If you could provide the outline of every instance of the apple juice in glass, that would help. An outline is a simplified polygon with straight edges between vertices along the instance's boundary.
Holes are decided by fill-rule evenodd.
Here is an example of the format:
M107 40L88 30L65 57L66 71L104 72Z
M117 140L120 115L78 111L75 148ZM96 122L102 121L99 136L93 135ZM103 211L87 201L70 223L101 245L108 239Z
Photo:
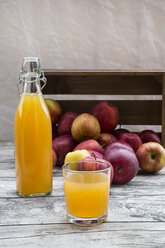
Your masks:
M23 63L22 70L20 74L20 82L22 85L22 92L15 116L15 156L16 178L17 191L19 195L25 197L40 196L44 196L52 191L52 131L50 115L41 92L40 84L40 80L46 81L43 73L40 69L40 62L38 58L34 58L28 57L29 58L24 58ZM40 78L41 74L44 77Z
M108 207L110 184L110 175L111 169L110 165L103 161L83 160L79 161L68 163L63 166L63 176L64 186L65 198L67 213L67 218L69 222L75 224L83 226L90 226L99 224L105 221L108 213ZM93 166L94 170L83 170L86 166L91 168ZM98 165L100 169L96 168Z

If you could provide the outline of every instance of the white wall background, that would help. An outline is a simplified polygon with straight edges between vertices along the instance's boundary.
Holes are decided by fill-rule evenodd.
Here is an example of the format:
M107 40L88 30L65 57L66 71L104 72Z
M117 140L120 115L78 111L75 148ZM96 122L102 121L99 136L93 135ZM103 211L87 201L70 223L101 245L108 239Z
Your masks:
M14 133L14 116L18 100L16 85L23 57L28 56L37 56L41 58L42 68L70 68L91 69L136 68L145 68L164 69L165 65L165 0L0 0L0 141L13 141Z

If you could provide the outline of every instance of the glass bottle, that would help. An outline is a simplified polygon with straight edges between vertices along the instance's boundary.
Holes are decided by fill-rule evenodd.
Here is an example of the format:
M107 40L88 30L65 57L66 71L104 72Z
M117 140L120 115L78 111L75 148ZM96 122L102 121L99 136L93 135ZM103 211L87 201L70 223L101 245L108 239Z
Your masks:
M23 60L22 70L20 73L20 80L19 82L22 86L22 92L15 116L15 156L16 178L16 185L18 194L23 197L44 196L52 191L52 131L50 115L42 94L41 91L40 81L43 81L46 85L46 78L44 77L44 73L40 69L40 61L38 58L28 57Z

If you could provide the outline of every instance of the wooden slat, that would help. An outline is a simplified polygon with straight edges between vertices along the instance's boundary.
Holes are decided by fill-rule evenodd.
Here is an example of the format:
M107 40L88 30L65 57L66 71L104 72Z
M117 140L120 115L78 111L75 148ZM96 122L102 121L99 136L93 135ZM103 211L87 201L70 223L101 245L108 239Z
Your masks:
M109 103L114 105L118 107L120 116L119 124L123 125L124 124L131 125L135 124L136 125L157 125L161 124L161 101L138 101L134 100L136 101L110 101ZM58 101L62 107L63 111L64 112L71 111L79 113L90 112L91 108L97 103L100 101L85 101L79 100L81 101Z
M1 178L5 178L5 177L9 178L13 177L11 178L15 177L15 169L14 158L12 162L11 163L9 159L9 162L1 162L0 160L0 181L1 179Z
M55 197L48 197L34 198L4 198L4 197L0 199L0 225L9 225L38 224L43 223L47 224L54 223L66 223L66 210L65 205L64 196L57 196ZM125 192L123 196L120 194L113 194L113 188L112 191L112 195L110 195L109 208L109 212L107 220L109 222L149 222L160 221L165 222L165 194L159 194L159 189L157 189L157 193L151 194L147 194L147 190L144 195L139 194L138 188L136 186L134 195ZM120 187L117 192L118 192L122 189ZM132 183L132 189L134 186ZM124 188L127 190L127 187Z
M14 177L0 177L0 198L21 198L17 195L16 190L16 185L15 174ZM62 173L58 173L58 171L57 170L54 174L53 181L53 191L51 195L46 197L51 197L64 196L63 185L62 177ZM4 192L4 188L6 189Z
M122 186L112 185L110 195L114 197L117 194L123 197L127 197L128 193L131 198L137 194L140 195L154 196L152 195L164 195L165 181L164 179L165 175L165 169L156 174L151 176L143 173L139 172L135 179L128 184ZM9 177L6 172L6 177L0 177L0 198L18 198L20 197L16 194L16 190L15 173L14 168L11 167L13 172L11 177ZM54 169L53 178L53 190L51 195L46 197L57 197L61 196L62 197L64 196L63 185L62 172L61 168L56 168ZM0 174L2 170L1 168L0 172ZM159 188L160 183L161 187ZM152 191L149 189L152 188ZM3 190L6 189L5 191Z
M150 101L161 100L162 102L162 95L125 95L91 95L69 94L44 94L44 98L54 99L55 101L64 100L66 101L67 100L73 101L78 100L87 101L85 100L94 101L125 101L127 100L131 101L135 100L142 101L140 100Z
M140 95L161 95L161 77L157 77L149 75L150 76L145 76L139 75L135 76L127 75L118 76L113 75L105 76L68 76L70 75L57 76L47 75L48 82L43 91L45 95L46 94L89 94L118 95L116 94L125 95L129 94Z
M15 178L15 166L14 159L10 160L9 158L9 160L6 158L6 161L8 160L8 161L9 162L1 162L0 160L0 181L2 177L2 181L3 179L4 178ZM61 167L57 167L56 169L57 170L53 169L53 176L56 177L61 176Z
M162 75L164 72L164 70L160 69L146 69L142 70L128 69L123 69L125 70L120 69L106 70L108 69L97 70L99 69L94 70L84 69L86 70L74 69L44 69L45 75Z
M165 240L165 227L164 223L116 223L110 222L112 223L105 223L101 225L94 227L87 227L89 228L73 226L75 225L65 224L36 225L20 226L4 226L0 227L0 241L1 247L54 247L63 248L68 247L68 248L72 247L85 248L83 247L98 248L102 247L109 248L107 247L116 248L140 248L144 247L151 248L164 248Z
M14 145L13 143L5 142L0 142L0 166L1 168L1 164L6 163L4 162L13 163L14 161Z

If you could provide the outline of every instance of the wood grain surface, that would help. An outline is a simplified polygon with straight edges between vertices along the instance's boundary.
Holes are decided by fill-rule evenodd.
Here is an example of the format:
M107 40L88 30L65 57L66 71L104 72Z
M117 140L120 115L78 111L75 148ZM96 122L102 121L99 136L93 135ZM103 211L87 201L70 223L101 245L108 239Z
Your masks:
M106 76L98 75L97 76L93 75L84 76L72 75L74 76L66 75L46 75L48 80L47 84L44 89L44 94L82 94L87 95L85 94L112 95L118 95L116 94L125 95L133 94L136 95L161 95L161 81L162 77L160 76L158 77L149 75L147 76L137 75L139 76L125 75L110 75Z
M83 75L87 76L90 75L94 76L99 75L154 75L156 76L161 75L164 73L164 69L141 69L139 70L131 69L127 68L129 69L99 69L101 70L97 69L93 70L94 69L83 69L85 70L77 69L44 69L45 75L79 75L83 76Z
M121 186L113 185L111 186L109 202L109 214L106 222L96 227L78 227L67 223L66 216L65 202L62 177L61 168L55 168L53 174L53 190L52 194L46 197L34 198L20 198L15 191L14 147L12 143L0 143L0 247L78 247L82 248L89 247L95 248L106 247L118 248L122 247L133 248L140 248L144 247L165 248L165 170L163 170L156 175L148 175L139 171L138 175L128 184Z

